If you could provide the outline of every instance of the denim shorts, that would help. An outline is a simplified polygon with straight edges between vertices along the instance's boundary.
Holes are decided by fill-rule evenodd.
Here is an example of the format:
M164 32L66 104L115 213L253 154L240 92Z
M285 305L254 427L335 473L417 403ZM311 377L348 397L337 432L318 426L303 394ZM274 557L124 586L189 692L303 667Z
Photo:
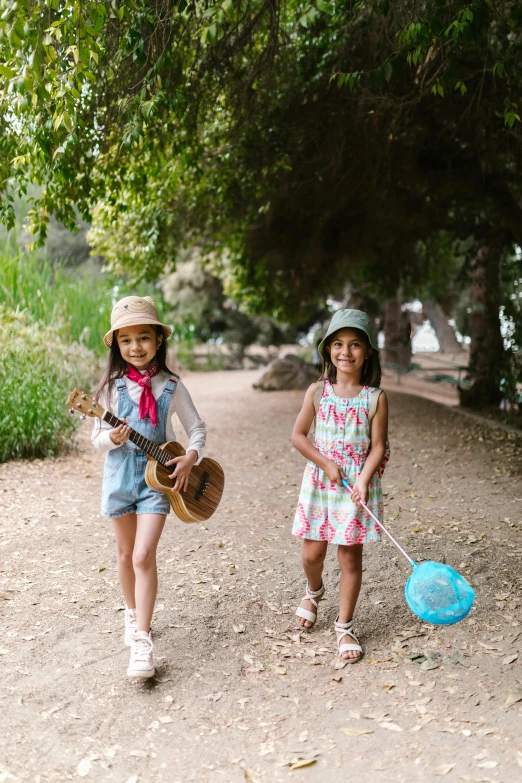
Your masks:
M101 512L102 516L109 518L117 518L130 513L145 514L159 514L164 515L170 513L170 502L164 493L149 488L145 480L145 470L147 462L145 453L127 444L123 445L109 452L103 482Z

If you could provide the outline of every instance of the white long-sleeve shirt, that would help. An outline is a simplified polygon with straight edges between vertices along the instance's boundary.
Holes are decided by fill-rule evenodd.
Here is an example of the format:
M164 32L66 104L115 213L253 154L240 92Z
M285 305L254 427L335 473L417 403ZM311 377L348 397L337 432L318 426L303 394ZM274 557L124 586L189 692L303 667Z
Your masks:
M188 391L180 379L171 397L166 424L166 441L176 440L172 419L176 413L189 439L187 450L195 450L198 455L198 464L201 459L207 432L205 423L201 419ZM103 453L119 447L110 438L111 425L96 417L94 424L91 439L94 447ZM99 397L99 404L114 415L118 416L118 391L114 385L111 391L110 400L103 392ZM156 400L160 397L171 376L167 373L161 372L151 378L152 392ZM130 399L138 405L143 387L126 377L124 379Z

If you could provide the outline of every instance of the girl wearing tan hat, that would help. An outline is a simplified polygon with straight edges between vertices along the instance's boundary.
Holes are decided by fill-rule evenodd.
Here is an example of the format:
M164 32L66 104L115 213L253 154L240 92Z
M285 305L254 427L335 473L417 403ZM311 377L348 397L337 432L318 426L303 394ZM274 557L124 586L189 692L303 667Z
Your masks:
M361 586L363 545L380 540L380 531L372 519L361 507L360 501L366 503L373 513L382 518L383 503L380 479L389 456L387 440L388 412L386 395L379 389L381 374L377 344L374 338L369 317L363 311L346 309L336 312L318 349L323 361L322 380L309 387L293 430L292 443L308 461L306 466L292 531L293 535L303 539L302 561L307 580L305 595L296 611L298 625L305 630L311 628L316 622L318 603L325 593L322 575L328 543L337 545L341 572L339 614L334 624L339 653L349 664L361 660L363 652L353 630L353 615ZM307 437L315 418L314 444ZM353 489L353 495L341 484L344 478Z
M174 490L185 489L192 466L201 459L206 437L206 428L181 380L166 366L167 341L172 331L170 327L160 322L153 300L149 297L128 296L114 306L111 316L111 328L103 339L109 351L107 368L98 388L97 397L102 406L126 423L113 429L99 418L95 418L92 440L95 447L106 454L102 492L101 514L112 519L116 542L119 581L126 601L124 642L131 648L128 676L146 678L154 676L153 646L150 629L157 591L156 551L170 506L166 495L149 488L145 481L146 454L129 441L130 427L158 445L175 439L172 422L173 414L177 414L189 438L186 455L169 461L173 466Z

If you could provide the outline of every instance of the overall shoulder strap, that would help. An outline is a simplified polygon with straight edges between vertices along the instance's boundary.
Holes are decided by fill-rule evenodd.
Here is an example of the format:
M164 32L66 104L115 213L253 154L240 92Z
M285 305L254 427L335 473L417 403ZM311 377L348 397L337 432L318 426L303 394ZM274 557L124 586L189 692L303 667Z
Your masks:
M376 412L377 408L378 400L381 392L381 388L376 388L371 392L369 409L368 416L368 423L370 424Z
M177 387L178 382L179 380L179 376L172 375L174 377L170 377L165 387L164 392L165 393L171 395L173 394Z

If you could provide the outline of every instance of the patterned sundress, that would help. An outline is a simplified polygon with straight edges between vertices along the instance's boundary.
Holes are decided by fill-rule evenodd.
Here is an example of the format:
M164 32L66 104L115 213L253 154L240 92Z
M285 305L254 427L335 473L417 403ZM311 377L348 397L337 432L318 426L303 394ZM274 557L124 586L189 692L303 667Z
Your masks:
M305 469L292 532L297 537L343 545L365 544L379 541L381 536L377 525L368 514L354 503L348 490L329 480L323 470L309 460ZM356 398L341 398L336 395L330 382L326 380L317 413L314 440L314 446L327 458L335 461L353 486L361 471L370 449L370 429L368 418L372 387L364 386ZM383 519L383 500L381 484L381 477L389 457L388 446L382 463L370 482L367 505L378 518Z

